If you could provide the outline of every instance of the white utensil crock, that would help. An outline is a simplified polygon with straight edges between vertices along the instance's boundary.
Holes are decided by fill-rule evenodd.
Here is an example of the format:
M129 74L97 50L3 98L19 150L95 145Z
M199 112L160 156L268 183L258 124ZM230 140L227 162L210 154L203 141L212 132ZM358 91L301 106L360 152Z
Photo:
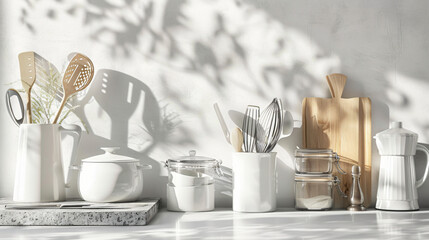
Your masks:
M76 125L42 124L21 124L19 128L19 138L14 189L13 200L19 202L37 202L60 201L65 200L65 194L66 182L64 175L62 163L61 142L61 131L70 131L77 134L74 145L74 149L71 160L73 164L76 159L76 151L80 138L81 128Z
M233 210L239 212L267 212L276 210L276 152L266 153L233 153L232 161L233 163Z
M113 153L120 148L111 147L109 148L101 148L106 152L103 154L82 160L79 175L79 192L81 196L85 201L98 202L124 202L135 201L139 199L143 191L143 169L152 169L151 165L144 165L137 159L115 154Z

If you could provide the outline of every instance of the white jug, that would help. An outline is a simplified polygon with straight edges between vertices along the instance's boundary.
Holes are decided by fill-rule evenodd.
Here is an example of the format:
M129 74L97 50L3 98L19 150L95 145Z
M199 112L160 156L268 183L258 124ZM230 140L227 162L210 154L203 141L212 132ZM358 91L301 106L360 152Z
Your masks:
M65 189L68 181L64 180L64 173L62 164L61 141L61 131L69 131L77 134L72 147L76 148L72 152L71 165L76 161L76 151L80 138L81 128L76 125L64 125L65 127L58 124L21 124L19 130L19 139L16 168L15 181L13 200L19 202L38 202L61 201L65 200Z
M402 122L392 122L389 129L377 134L375 137L378 149L381 156L376 208L383 210L395 210L399 211L410 210L419 210L417 188L421 186L427 178L429 167L428 161L429 157L429 152L427 148L417 143L418 134L402 128ZM417 150L425 152L427 156L426 161L426 168L423 177L416 181L416 175L415 171L414 156Z

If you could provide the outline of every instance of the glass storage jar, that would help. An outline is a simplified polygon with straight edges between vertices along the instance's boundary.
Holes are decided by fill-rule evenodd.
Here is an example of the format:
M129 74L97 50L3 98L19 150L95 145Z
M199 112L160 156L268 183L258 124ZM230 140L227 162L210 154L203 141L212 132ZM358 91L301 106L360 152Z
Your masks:
M167 209L173 211L209 211L214 209L214 176L224 176L220 167L222 161L211 158L196 155L196 151L190 150L189 156L185 156L169 159L164 163L168 170L167 197Z
M346 173L341 169L339 162L339 156L334 152L330 149L297 149L295 152L295 174L313 174L317 175L324 174L331 174L333 169L332 165L335 163L337 169L339 173L344 174Z
M326 175L316 176L312 175L308 176L298 175L295 178L295 208L298 210L328 210L332 208L334 203L334 198L333 187L336 186L339 193L342 197L347 197L341 190L339 186L340 180L336 176Z

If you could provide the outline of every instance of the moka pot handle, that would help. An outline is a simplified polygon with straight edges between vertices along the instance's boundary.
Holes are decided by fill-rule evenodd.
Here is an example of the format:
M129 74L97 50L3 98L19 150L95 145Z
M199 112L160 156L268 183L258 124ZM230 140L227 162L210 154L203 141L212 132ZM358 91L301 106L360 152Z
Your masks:
M429 150L427 148L420 144L417 144L416 150L418 150L424 152L426 155L426 166L425 171L422 178L416 181L416 187L418 188L423 185L423 184L426 180L428 175L429 169Z

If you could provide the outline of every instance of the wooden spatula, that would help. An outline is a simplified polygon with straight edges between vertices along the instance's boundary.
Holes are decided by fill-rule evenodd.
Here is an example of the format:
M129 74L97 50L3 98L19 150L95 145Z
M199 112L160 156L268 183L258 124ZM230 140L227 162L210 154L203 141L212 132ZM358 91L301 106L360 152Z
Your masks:
M243 138L243 134L240 128L237 127L232 130L230 137L231 144L236 152L242 152Z
M35 53L33 52L23 52L18 55L20 67L21 81L22 85L24 89L27 94L27 104L26 108L27 120L28 123L32 123L31 102L31 90L35 82L36 78L35 57Z
M64 94L60 107L57 113L53 122L55 124L58 120L60 116L62 110L69 97L74 94L86 88L91 82L93 78L94 74L94 67L92 61L87 57L81 54L77 53L72 59L69 64L64 74L63 80L63 84Z

